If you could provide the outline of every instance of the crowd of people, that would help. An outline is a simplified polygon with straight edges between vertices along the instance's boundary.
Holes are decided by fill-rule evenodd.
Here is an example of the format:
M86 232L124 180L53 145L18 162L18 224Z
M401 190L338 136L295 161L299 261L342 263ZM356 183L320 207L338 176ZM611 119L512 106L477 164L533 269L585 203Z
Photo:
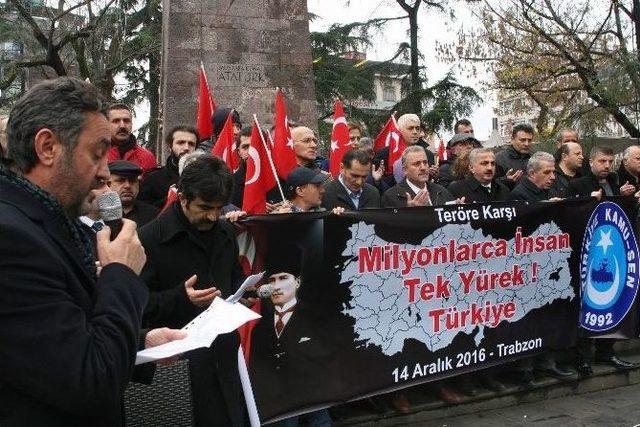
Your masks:
M36 85L15 105L6 124L6 134L0 139L4 161L0 169L0 272L0 395L5 403L0 409L0 425L95 425L122 425L121 395L128 381L137 375L148 382L154 369L132 369L136 350L182 337L179 329L210 305L214 298L232 294L243 279L234 223L246 214L241 210L252 128L243 127L237 110L218 108L213 118L214 138L201 142L196 128L179 123L165 134L168 156L164 166L158 167L155 156L141 145L132 133L132 110L125 104L106 105L92 85L70 78L61 78ZM273 214L331 210L335 213L372 208L403 208L497 201L551 201L569 197L640 196L640 145L626 148L619 169L614 171L614 152L606 147L593 147L586 158L576 130L564 129L558 134L556 153L535 152L535 133L531 125L514 125L509 146L498 153L481 145L469 120L458 120L447 146L448 159L438 159L425 139L425 130L416 114L406 113L396 120L406 148L398 162L389 166L389 148L375 151L361 124L348 124L351 148L342 156L339 176L333 178L326 172L328 162L320 156L318 138L310 127L292 124L291 135L297 165L279 185L267 195L267 212ZM194 419L197 426L246 424L247 420L237 364L238 335L233 333L218 337L212 347L188 352ZM592 374L591 363L606 363L625 370L636 366L615 356L612 340L597 340L593 357L590 340L583 340L577 350L575 366L561 366L552 353L518 362L513 369L522 385L532 384L534 371L562 379ZM435 394L447 402L456 403L482 385L503 392L505 367L431 384ZM229 115L233 120L239 166L234 172L209 152ZM115 190L121 201L124 217L122 230L112 242L97 205L100 194ZM409 412L410 404L405 393L397 392L371 405L391 404L398 412ZM330 425L332 419L325 409L307 417L315 425ZM282 421L282 425L298 425L299 416Z

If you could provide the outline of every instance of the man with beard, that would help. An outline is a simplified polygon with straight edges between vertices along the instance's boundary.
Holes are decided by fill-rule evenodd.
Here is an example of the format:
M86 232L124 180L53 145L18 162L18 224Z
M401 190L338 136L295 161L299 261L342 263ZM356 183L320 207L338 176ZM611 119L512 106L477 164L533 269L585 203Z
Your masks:
M144 316L145 322L150 327L166 326L182 328L210 305L214 298L231 296L242 282L243 275L238 256L239 251L234 228L230 222L220 218L222 208L228 203L232 189L232 174L222 159L204 154L184 168L178 184L178 200L169 207L156 219L141 229L140 238L148 258L141 275L149 289L150 293ZM202 348L188 353L195 426L244 426L244 403L238 371L237 358L239 339L237 331L217 337L211 348Z
M495 155L492 150L484 148L475 148L469 154L469 169L471 173L464 179L455 181L449 185L448 189L455 198L464 198L466 203L479 203L493 201L504 201L508 200L509 190L505 185L495 179Z
M107 109L107 118L110 124L111 138L111 146L108 153L109 162L117 160L127 160L137 164L142 168L144 175L153 170L157 167L157 161L153 153L137 144L136 139L132 133L132 115L131 110L126 104L112 104Z
M146 224L155 218L159 212L158 208L144 202L137 200L140 186L140 176L142 172L141 168L131 162L121 160L109 163L109 168L111 175L109 182L109 187L119 195L123 210L123 217L132 220L140 227Z
M82 213L90 191L96 189L108 179L107 154L110 143L109 125L98 90L88 83L70 77L41 81L13 106L7 128L8 142L13 164L0 166L0 294L0 399L0 426L123 426L122 394L132 374L136 354L142 341L147 347L184 337L183 332L164 329L150 331L142 338L139 333L148 291L138 276L146 259L133 222L125 219L120 234L111 242L108 226L97 234L97 253L103 271L97 276L90 242L76 219Z
M192 152L196 149L199 138L197 130L191 126L183 125L179 125L171 129L168 133L165 139L166 144L170 149L170 154L166 161L165 166L149 173L141 184L139 199L158 207L164 206L170 185L175 185L178 181L179 176L178 169L178 162L181 157Z

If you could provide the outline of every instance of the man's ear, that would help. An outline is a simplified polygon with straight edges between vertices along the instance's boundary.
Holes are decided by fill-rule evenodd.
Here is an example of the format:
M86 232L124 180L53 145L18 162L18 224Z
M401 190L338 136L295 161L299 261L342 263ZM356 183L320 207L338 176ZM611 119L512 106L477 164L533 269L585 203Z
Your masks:
M181 206L185 209L188 205L188 201L186 197L182 192L178 192L177 195L179 201Z
M38 131L34 137L34 148L39 162L45 166L52 166L56 159L62 152L64 148L58 137L51 129L43 128Z
M295 277L296 287L296 289L299 289L301 285L301 281L300 277Z

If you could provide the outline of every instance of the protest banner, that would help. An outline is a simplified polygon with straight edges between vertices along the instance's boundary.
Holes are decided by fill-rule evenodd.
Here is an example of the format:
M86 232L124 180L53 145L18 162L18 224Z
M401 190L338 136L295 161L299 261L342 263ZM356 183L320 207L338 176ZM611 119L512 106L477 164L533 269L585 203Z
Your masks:
M613 247L601 233L609 233L615 246L633 234L631 222L619 220L621 212L634 219L633 207L621 198L601 203L588 198L545 203L510 202L399 209L382 209L348 212L340 216L323 213L273 215L251 218L249 227L256 238L266 239L264 258L265 282L271 296L261 303L262 318L252 331L249 370L260 418L264 423L335 404L493 366L546 351L572 347L579 336L594 333L580 329L580 301L581 287L591 286L590 296L602 305L609 304L616 323L597 330L615 336L636 336L635 298L637 291L637 245L634 238L625 250ZM580 281L593 272L599 281ZM604 218L594 226L592 215ZM609 287L617 289L603 298Z

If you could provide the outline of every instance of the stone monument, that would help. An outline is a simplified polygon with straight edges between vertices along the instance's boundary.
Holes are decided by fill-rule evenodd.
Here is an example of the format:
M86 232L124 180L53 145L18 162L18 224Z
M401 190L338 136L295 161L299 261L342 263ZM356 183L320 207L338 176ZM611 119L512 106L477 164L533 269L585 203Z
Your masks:
M264 127L272 125L275 88L281 87L286 95L288 115L291 120L316 128L316 109L306 0L164 0L163 24L162 113L164 132L178 124L195 124L200 62L204 64L210 87L218 106L237 108L244 123L250 124L254 112Z

